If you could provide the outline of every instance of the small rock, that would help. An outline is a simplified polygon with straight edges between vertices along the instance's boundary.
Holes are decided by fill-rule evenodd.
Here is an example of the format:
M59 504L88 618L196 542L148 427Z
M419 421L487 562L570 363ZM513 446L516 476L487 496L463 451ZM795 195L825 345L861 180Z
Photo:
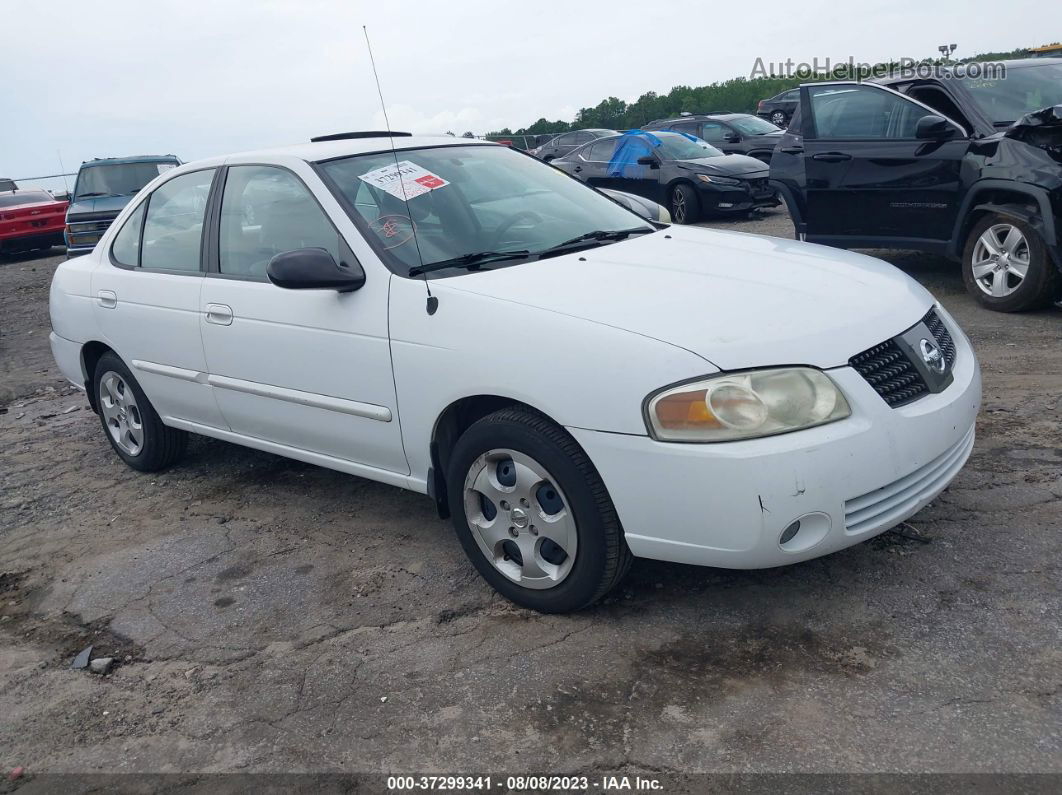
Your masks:
M383 696L379 699L382 703L386 703L388 699L388 697L387 696Z
M79 670L84 669L88 667L93 646L89 645L78 654L74 659L71 668Z
M78 406L70 406L62 412L65 416L65 414L69 414L79 410L81 408Z
M9 780L13 781L18 779L22 777L25 771L23 766L17 766L11 770L8 776Z
M21 412L15 415L15 419L18 420L23 418L26 416L25 412Z
M194 677L198 671L198 667L193 667L185 671L185 676L188 680Z
M89 668L92 673L103 675L108 673L111 669L114 663L114 658L110 657L100 657L92 660L89 664Z
M154 709L153 709L151 714L156 715L163 713L166 709L163 707L158 707Z

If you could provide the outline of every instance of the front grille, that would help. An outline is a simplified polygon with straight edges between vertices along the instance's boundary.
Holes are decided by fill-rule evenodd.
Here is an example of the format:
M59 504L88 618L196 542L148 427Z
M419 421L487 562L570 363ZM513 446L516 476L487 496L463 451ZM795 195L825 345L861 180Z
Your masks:
M879 489L846 501L844 505L845 532L853 535L876 529L884 529L896 525L945 488L963 466L973 448L975 431L972 425L962 439L938 457L905 476Z
M894 408L907 404L943 387L939 385L931 388L920 369L913 363L908 344L901 345L903 334L853 356L848 362L875 390L889 406ZM934 338L944 357L946 365L945 372L949 371L956 359L956 348L949 331L934 309L930 310L912 330L923 324L926 330Z
M900 349L895 341L891 339L851 358L849 363L875 390L889 406L896 407L904 405L929 392L925 381L909 359Z
M943 354L948 368L952 366L955 360L956 352L955 345L947 328L934 309L931 309L922 321L927 327L935 339Z

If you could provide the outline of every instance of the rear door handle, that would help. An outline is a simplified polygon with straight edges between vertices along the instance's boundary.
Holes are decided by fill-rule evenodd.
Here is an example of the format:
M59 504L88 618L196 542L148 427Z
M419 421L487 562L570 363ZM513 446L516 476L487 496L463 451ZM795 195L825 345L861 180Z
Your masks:
M115 292L108 290L99 290L97 294L97 302L100 307L111 309L116 308L117 304L117 297Z
M233 310L228 305L210 303L206 307L205 318L206 322L218 325L231 325L233 321Z
M812 156L812 159L816 161L833 163L851 160L851 155L840 152L826 152L824 153L819 153Z

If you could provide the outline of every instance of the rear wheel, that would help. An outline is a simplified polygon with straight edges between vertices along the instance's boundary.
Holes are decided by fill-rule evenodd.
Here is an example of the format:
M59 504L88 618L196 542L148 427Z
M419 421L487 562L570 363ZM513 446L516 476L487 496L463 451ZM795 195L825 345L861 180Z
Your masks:
M678 184L672 189L669 208L673 221L679 224L689 224L696 223L700 217L700 209L697 195L693 188L686 184Z
M976 223L970 231L963 253L963 279L968 291L983 305L996 311L1013 312L1045 306L1058 297L1062 281L1046 247L1036 230L1023 220L999 214L989 214Z
M485 580L504 596L517 604L543 612L554 613L576 611L597 601L623 578L632 560L615 509L593 464L566 431L529 409L511 408L498 411L474 423L459 439L453 450L448 475L448 488L455 530L464 550Z
M165 426L130 371L116 354L109 352L101 356L96 367L93 384L100 420L107 438L115 452L132 468L146 472L158 471L175 463L184 453L187 443L187 432Z
M787 118L785 113L781 111L773 111L770 116L770 121L778 127L785 128L787 122Z

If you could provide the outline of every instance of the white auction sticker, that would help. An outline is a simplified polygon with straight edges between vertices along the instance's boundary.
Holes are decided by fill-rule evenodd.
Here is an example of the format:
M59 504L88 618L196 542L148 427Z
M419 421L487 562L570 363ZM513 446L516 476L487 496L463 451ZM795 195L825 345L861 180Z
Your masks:
M449 184L446 180L409 161L401 161L394 165L385 166L363 174L359 178L367 183L392 195L399 199L408 200Z
M169 170L175 168L175 164L169 163L158 163L157 166L158 173L162 174Z

